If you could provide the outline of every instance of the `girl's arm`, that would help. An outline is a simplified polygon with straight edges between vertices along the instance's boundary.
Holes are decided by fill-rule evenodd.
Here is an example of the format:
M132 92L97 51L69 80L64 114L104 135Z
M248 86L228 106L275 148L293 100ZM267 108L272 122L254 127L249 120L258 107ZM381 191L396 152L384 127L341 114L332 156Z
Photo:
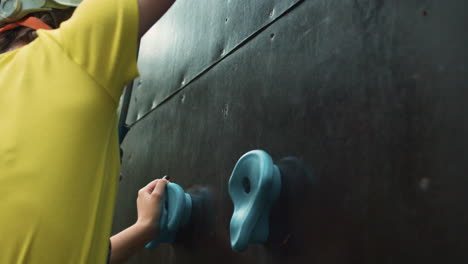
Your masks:
M111 252L110 263L113 264L123 263L158 235L160 214L161 210L161 203L165 188L168 181L164 179L158 179L153 181L143 188L138 193L137 205L138 215L138 219L134 225L111 237Z

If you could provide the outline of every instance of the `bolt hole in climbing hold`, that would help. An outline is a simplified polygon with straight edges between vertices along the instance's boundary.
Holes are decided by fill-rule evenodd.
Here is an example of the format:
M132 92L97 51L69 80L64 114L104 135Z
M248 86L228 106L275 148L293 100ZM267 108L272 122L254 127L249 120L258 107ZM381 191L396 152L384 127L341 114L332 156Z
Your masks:
M225 18L225 22L227 23L229 19L230 18Z
M428 15L428 11L427 10L423 10L422 14L423 16L427 16Z
M251 188L250 187L250 182L248 178L246 177L244 177L242 181L242 183L245 193L248 193L246 194L250 193Z
M270 36L271 40L272 39L275 37L275 33L271 33Z

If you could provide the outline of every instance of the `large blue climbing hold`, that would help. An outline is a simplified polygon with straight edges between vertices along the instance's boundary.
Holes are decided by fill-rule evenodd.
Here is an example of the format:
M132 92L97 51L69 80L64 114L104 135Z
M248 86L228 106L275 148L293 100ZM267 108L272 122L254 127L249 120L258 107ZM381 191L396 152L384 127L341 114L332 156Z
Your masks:
M247 249L249 244L257 244L266 242L269 234L269 217L272 204L278 199L281 189L281 175L278 168L273 162L269 154L261 150L253 150L243 155L234 167L229 183L229 193L234 205L234 212L230 224L230 233L232 249L237 252L241 252Z

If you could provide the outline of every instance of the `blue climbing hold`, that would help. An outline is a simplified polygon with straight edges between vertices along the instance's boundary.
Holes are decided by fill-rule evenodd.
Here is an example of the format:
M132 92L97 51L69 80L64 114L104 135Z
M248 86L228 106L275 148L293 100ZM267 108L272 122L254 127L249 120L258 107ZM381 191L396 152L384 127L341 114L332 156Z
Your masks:
M273 162L269 154L261 150L253 150L243 155L234 167L229 183L229 193L234 205L234 212L230 224L230 233L232 249L237 252L241 252L247 249L248 245L252 243L257 244L266 242L269 234L269 217L272 204L278 199L281 189L281 175L278 168Z
M159 228L160 228L158 237L146 245L146 248L150 249L154 249L161 243L171 243L175 240L177 232L180 227L187 225L190 219L192 207L192 203L191 196L185 192L180 186L174 183L167 183L166 190L163 198L162 209L160 219Z

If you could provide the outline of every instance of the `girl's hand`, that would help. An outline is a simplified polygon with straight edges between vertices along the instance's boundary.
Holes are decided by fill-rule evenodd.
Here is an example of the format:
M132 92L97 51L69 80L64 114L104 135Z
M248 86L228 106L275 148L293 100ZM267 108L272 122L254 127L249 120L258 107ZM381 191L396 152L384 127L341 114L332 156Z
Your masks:
M112 247L110 259L111 264L123 263L139 249L152 240L158 235L159 227L159 222L161 211L162 200L166 186L168 182L166 179L158 179L153 181L139 191L137 202L138 219L136 223L119 233L111 237L111 247Z
M165 190L165 188L168 182L166 179L156 179L148 184L148 185L139 190L138 194L137 203L138 221L137 219L136 225L142 227L150 238L154 238L158 235L159 229L159 221L161 213L162 200Z

